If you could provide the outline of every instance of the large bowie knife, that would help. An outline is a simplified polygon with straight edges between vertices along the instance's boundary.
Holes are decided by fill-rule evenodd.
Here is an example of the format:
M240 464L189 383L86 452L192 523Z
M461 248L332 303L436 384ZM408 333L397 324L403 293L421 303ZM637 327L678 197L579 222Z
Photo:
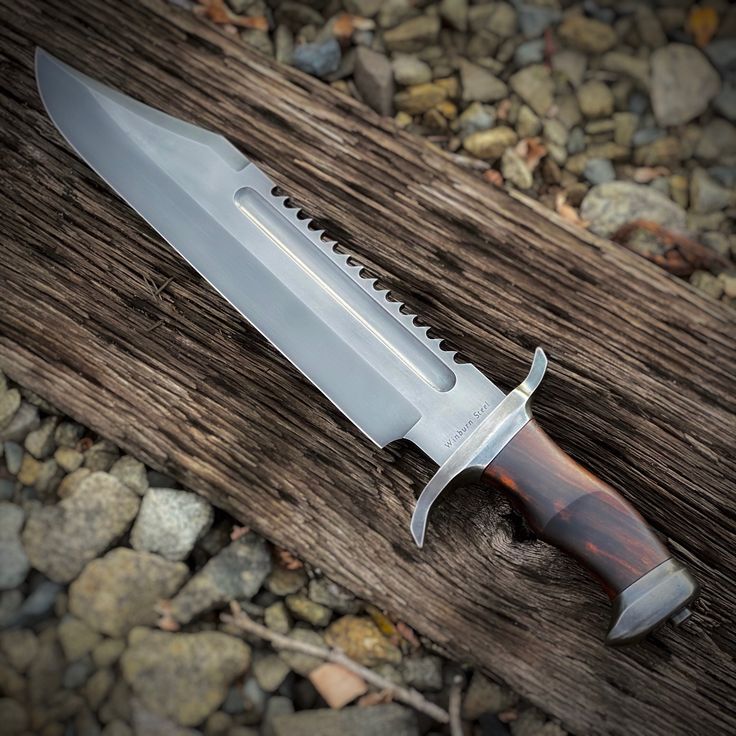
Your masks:
M608 644L634 642L670 618L677 624L689 617L688 603L697 595L697 583L651 531L635 510L613 489L576 464L557 447L531 417L529 402L546 369L546 355L537 348L528 377L507 395L472 365L460 364L393 302L354 266L275 192L275 184L223 137L168 116L83 75L43 51L36 50L36 75L41 97L52 120L78 154L258 330L262 333L380 448L401 437L412 441L440 466L419 497L410 526L415 542L422 547L430 507L445 488L480 480L504 492L538 536L573 555L598 578L614 604Z

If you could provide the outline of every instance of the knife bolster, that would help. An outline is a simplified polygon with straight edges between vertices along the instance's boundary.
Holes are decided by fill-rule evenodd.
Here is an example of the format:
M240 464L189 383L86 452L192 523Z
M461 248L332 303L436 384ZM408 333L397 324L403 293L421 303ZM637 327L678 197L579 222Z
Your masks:
M501 490L539 538L563 550L581 562L599 581L613 603L612 619L606 642L612 645L631 643L641 638L673 616L678 624L683 619L686 606L697 594L698 586L688 571L674 559L637 512L618 492L572 460L552 441L535 421L531 419L503 449L483 472L483 481Z

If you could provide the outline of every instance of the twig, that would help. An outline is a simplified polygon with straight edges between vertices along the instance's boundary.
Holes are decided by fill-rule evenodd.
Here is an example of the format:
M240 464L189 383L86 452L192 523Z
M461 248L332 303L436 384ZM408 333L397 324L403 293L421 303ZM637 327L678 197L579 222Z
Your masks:
M237 602L230 602L231 614L221 614L222 621L269 642L278 650L290 650L339 664L363 678L368 683L390 694L393 699L404 703L429 716L439 723L450 723L450 717L447 711L429 701L415 689L402 687L379 675L372 670L357 663L338 649L323 647L299 641L277 633L258 623L243 612Z
M461 674L455 674L450 690L448 707L449 713L449 723L451 736L463 736L463 730L461 716L461 702L464 679Z

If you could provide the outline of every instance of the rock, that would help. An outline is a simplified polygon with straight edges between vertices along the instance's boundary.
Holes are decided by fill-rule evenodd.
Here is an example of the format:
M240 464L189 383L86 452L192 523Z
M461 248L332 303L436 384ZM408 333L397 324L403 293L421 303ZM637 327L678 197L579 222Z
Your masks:
M28 717L24 708L16 701L7 697L2 697L0 700L0 723L2 723L4 736L13 736L26 732L28 725Z
M505 126L499 126L492 129L473 133L464 140L463 146L466 151L477 158L491 160L499 158L507 148L516 144L518 137L514 130Z
M736 299L736 275L733 273L724 273L719 274L718 278L722 285L724 295L730 299Z
M614 140L616 144L623 146L630 146L635 132L638 125L638 116L629 112L618 112L613 114L614 126Z
M295 651L282 650L278 654L287 664L291 670L302 676L306 676L323 662L323 659ZM323 648L325 647L325 640L319 633L308 629L297 627L292 630L288 635L290 639Z
M119 480L126 486L141 496L145 494L149 487L145 465L138 460L128 455L124 455L115 462L110 469L110 474Z
M684 210L661 193L649 187L628 182L615 181L597 185L592 188L583 200L580 213L582 218L590 223L589 229L600 236L610 236L621 226L634 220L645 219L665 225L672 230L684 230L686 226L686 214Z
M89 448L85 454L84 467L94 471L108 471L114 463L119 458L119 449L112 443L106 440L103 440L96 443Z
M86 656L73 662L67 666L64 672L62 682L63 687L68 690L74 690L81 689L90 677L94 669L91 657Z
M19 406L8 423L3 427L3 422L0 420L0 442L21 442L26 437L28 433L36 429L40 424L38 408L27 402L21 401ZM2 415L2 408L0 408L0 415ZM0 398L0 406L2 403L2 398ZM12 406L13 401L9 402Z
M59 447L54 454L54 459L61 468L68 473L74 472L76 470L81 466L84 458L83 454L74 448L63 447Z
M684 44L674 43L654 51L651 58L651 93L652 105L657 122L663 126L674 126L688 122L704 112L710 101L720 92L720 78L703 54L693 46Z
M647 145L637 147L634 153L633 159L635 164L639 166L672 166L677 164L681 160L686 157L686 152L683 150L681 137L675 136L666 136L657 139Z
M22 602L12 615L6 619L5 625L19 627L30 626L46 618L53 609L61 588L60 584L47 580L42 580Z
M518 46L514 52L514 64L518 67L524 67L529 65L543 62L545 57L545 41L542 39L534 39L523 43Z
M355 56L354 80L357 88L366 103L374 110L382 115L389 115L393 114L394 76L391 63L385 56L366 47L358 47Z
M41 463L26 452L23 456L17 478L24 486L34 486L39 476L41 469Z
M627 53L615 51L611 51L603 55L600 61L600 69L617 74L625 75L633 80L643 89L649 89L650 67L648 59L637 57Z
M456 29L463 32L467 30L468 20L468 0L441 0L439 7L440 16L451 26Z
M103 730L101 736L135 736L133 731L123 720L116 719L107 724Z
M284 696L274 696L267 701L263 717L262 736L274 736L273 723L276 717L289 715L294 713L294 706L290 699Z
M525 138L537 136L540 132L542 127L541 121L531 108L524 104L519 107L515 128L520 138Z
M214 518L213 508L206 500L194 493L178 490L159 488L151 488L145 493L131 533L131 545L134 549L155 552L169 560L175 561L184 560L190 554L198 539L208 531Z
M79 441L83 436L85 431L82 426L74 422L66 421L62 421L56 428L54 438L55 444L59 447L76 448Z
M583 54L577 51L570 49L562 49L552 56L552 67L554 71L563 75L570 83L574 87L578 87L583 81L587 67L587 57Z
M701 214L715 212L733 205L736 200L736 193L731 189L722 186L715 180L702 168L696 168L690 179L690 205L695 212Z
M209 631L197 633L169 633L158 631L135 629L129 646L120 660L123 677L147 709L187 726L196 725L217 709L224 700L230 683L249 668L251 656L251 648L240 639L218 632Z
M305 621L316 627L323 627L328 624L332 616L330 609L323 605L314 602L304 595L300 594L293 594L286 597L285 601L287 609L292 613L295 618Z
M153 607L159 600L168 598L176 592L188 575L188 568L185 564L168 561L154 554L117 547L102 558L90 562L70 587L69 594L70 611L97 631L113 637L122 637L136 625L154 625L158 617Z
M125 642L121 639L104 639L94 647L92 654L92 658L95 664L99 668L105 668L112 667L118 660L122 654L125 648Z
M517 696L511 691L489 680L478 671L474 671L473 675L462 705L462 716L468 720L475 720L485 713L497 714L510 708L517 702Z
M723 37L713 40L703 49L713 65L725 76L730 72L736 71L736 47L732 39Z
M395 81L403 86L409 86L428 83L432 78L432 71L430 65L414 56L408 55L400 54L395 56L392 62L392 68Z
M108 668L104 668L99 670L92 675L85 685L84 693L86 701L93 710L97 710L110 692L115 682L116 677L112 670Z
M308 577L304 568L299 568L291 570L279 565L274 568L265 581L265 587L272 593L278 596L284 596L298 592L308 583Z
M594 158L587 160L583 173L585 179L594 185L605 183L615 180L616 176L614 168L611 162L607 159Z
M270 654L263 657L256 659L253 666L253 674L260 687L265 691L270 693L277 691L286 678L290 671L289 665L279 656L275 654Z
M175 619L181 623L187 623L198 614L224 604L234 599L249 599L257 593L271 569L271 556L265 540L252 533L248 533L228 546L211 559L206 564L182 589L171 602L171 613Z
M28 696L31 703L35 705L45 705L59 689L61 685L65 663L59 646L52 636L44 638L39 638L39 648L36 656L30 665L27 672L28 686ZM54 630L48 630L52 635Z
M21 404L21 397L20 392L14 388L0 392L0 430L4 429L10 425Z
M25 672L37 654L39 645L37 637L33 631L26 629L17 629L13 630L7 630L0 633L0 650L14 670L20 673Z
M468 106L459 116L454 127L460 131L465 136L475 132L488 129L492 127L495 121L495 112L492 107L476 102Z
M17 475L20 471L23 459L24 453L22 446L14 442L8 441L4 444L5 463L8 471L13 475Z
M325 640L329 646L336 647L344 651L346 655L363 665L372 666L382 663L399 663L401 659L401 651L387 639L380 631L374 622L369 619L352 615L345 615L331 624L326 631Z
M696 146L695 155L700 159L706 161L719 161L727 157L736 156L736 126L721 118L715 118L702 128L702 134Z
M172 720L150 710L138 699L134 698L132 701L132 722L134 729L135 736L202 736L201 730L187 728L179 725Z
M380 8L384 0L345 0L344 4L347 11L364 18L370 18L376 15Z
M61 621L58 628L58 636L60 644L67 660L72 663L90 653L102 640L101 635L81 619L71 615L67 615Z
M527 3L515 2L518 15L518 19L522 34L527 38L537 38L541 36L548 27L559 22L561 18L561 13L559 8L537 5L532 2Z
M292 65L309 74L322 78L336 71L340 63L342 54L339 42L333 37L321 42L301 44L294 49L291 60Z
M468 25L472 31L490 31L502 38L508 38L514 35L517 29L517 17L516 12L512 6L504 2L494 2L490 3L472 5L468 11Z
M387 51L416 52L436 42L440 28L440 20L438 16L421 15L405 21L385 32L383 38Z
M30 567L30 563L21 542L21 532L25 515L22 508L12 503L3 501L0 505L0 561L0 590L7 590L18 587L25 579Z
M718 278L709 272L700 270L696 270L690 277L689 280L692 285L704 293L716 299L720 299L723 294L723 284Z
M532 187L533 183L533 177L531 172L522 158L515 152L513 148L507 148L504 152L501 159L501 169L504 179L521 189L528 189Z
M106 473L94 472L82 481L74 494L55 505L37 508L32 511L22 535L22 542L32 565L56 582L65 583L74 579L86 563L101 553L125 532L136 514L140 501L137 495L125 487L116 479Z
M447 98L447 91L440 85L433 83L426 83L412 86L398 93L394 97L394 102L397 109L405 112L411 115L420 114L429 110L439 104Z
M652 8L645 4L638 4L636 7L635 20L635 25L641 39L646 46L653 49L663 46L667 43L667 38L659 20Z
M537 64L525 68L515 73L510 79L509 83L512 90L540 116L545 115L553 103L554 85L549 69L545 65Z
M580 15L568 15L556 31L564 43L589 54L600 54L607 51L617 44L618 39L615 29L609 25L600 21Z
M277 633L287 634L291 627L291 621L284 603L282 601L279 601L267 607L264 612L264 622L267 627Z
M506 97L508 93L508 89L505 83L483 68L469 62L463 62L460 67L462 90L462 99L467 102L492 102L500 100Z
M310 599L338 613L356 613L360 605L352 593L325 577L312 579L309 584L309 595Z
M420 736L415 715L409 708L392 703L387 704L371 706L369 718L365 709L358 706L350 706L340 710L324 709L298 711L292 714L276 716L272 721L273 736L338 736L346 735L355 736Z
M597 118L608 117L613 113L614 105L614 100L613 95L609 87L601 81L593 80L585 83L580 86L577 92L577 97L580 109L584 116L588 118Z
M512 736L567 736L566 732L560 727L552 721L547 721L546 717L539 711L534 708L528 708L521 712L517 718L512 724L511 731Z
M41 423L39 427L28 434L24 443L24 447L31 455L37 459L44 459L50 456L53 452L55 447L54 434L58 419L55 417L49 417Z
M442 689L443 685L443 665L441 657L429 655L429 656L412 657L404 659L401 668L402 675L406 685L417 689L421 691L438 691Z
M89 477L93 472L86 468L79 468L65 477L64 477L57 489L57 495L63 499L72 496L79 488L84 480Z
M294 45L292 31L285 25L282 24L277 26L274 36L275 57L278 62L286 64L290 64L292 58Z

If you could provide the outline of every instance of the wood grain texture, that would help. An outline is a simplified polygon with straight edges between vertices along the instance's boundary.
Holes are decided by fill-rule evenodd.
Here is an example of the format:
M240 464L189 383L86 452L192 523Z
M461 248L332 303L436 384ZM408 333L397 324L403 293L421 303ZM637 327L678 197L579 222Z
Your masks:
M581 562L600 582L610 599L672 556L638 513L613 489L577 463L560 449L539 426L535 419L525 425L484 471L483 480L501 491L524 517L532 531L541 539L563 550Z
M734 477L735 350L733 313L617 247L564 224L542 209L485 185L443 154L318 82L256 55L232 39L158 0L0 2L0 157L3 175L0 193L0 368L147 462L174 475L266 535L323 568L343 584L384 606L459 657L479 664L582 734L726 733L736 730L734 683ZM435 468L406 443L380 451L373 447L227 306L65 146L42 109L33 84L32 57L35 44L123 91L190 121L219 130L259 164L402 299L507 390L519 383L538 344L549 351L552 369L536 400L538 420L567 451L630 498L705 586L694 620L681 630L666 629L640 646L613 652L602 645L609 603L578 565L549 546L527 539L503 498L474 487L448 495L430 520L428 544L421 552L413 547L408 526L414 499ZM158 297L150 288L173 279Z

